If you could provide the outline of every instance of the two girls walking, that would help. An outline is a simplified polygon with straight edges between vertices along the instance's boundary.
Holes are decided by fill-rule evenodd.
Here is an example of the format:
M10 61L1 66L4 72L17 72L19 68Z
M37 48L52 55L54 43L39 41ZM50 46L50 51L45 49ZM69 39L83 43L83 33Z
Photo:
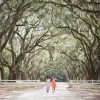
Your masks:
M54 94L56 87L56 78L54 77L53 76L51 80L50 77L47 77L46 82L46 89L48 93L50 89L50 85L52 87L52 91Z

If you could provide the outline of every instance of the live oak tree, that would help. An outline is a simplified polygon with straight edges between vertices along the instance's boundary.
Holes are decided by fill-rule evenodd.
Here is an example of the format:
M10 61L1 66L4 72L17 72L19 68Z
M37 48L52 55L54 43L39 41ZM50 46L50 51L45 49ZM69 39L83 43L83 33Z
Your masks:
M100 72L99 74L100 68L100 36L99 31L100 33L100 22L99 24L100 17L99 19L100 12L99 7L100 9L100 2L98 0L94 1L90 1L84 0L86 1L80 0L75 1L71 0L63 0L59 2L57 1L49 0L51 1L43 1L47 4L52 4L50 6L52 10L52 16L51 21L52 19L52 25L56 27L57 28L62 28L66 30L66 32L72 34L74 38L76 38L79 42L80 40L81 45L80 46L82 47L84 54L85 58L83 62L85 66L87 79L98 79L100 76Z
M0 69L2 77L3 80L4 78L4 70L6 66L9 70L9 79L36 79L40 77L46 77L40 75L45 75L45 72L49 71L49 68L45 67L52 64L56 69L62 72L62 73L70 78L74 79L78 77L80 78L91 79L100 79L100 22L100 9L100 4L99 0L44 0L21 0L23 1L17 0L11 0L13 1L7 0L2 0L0 3L0 58ZM69 49L69 50L64 47L67 43L70 39L69 40L64 38L63 35L67 35L71 36L71 39L75 38L75 41L69 42L73 44L73 42L78 41L74 45L76 46ZM60 64L57 69L57 63L56 66L54 64L58 58L61 60ZM49 60L44 56L44 58L42 54L44 51L49 53L47 55ZM64 58L60 58L59 57L60 53L62 54ZM47 60L44 62L41 59ZM60 70L59 67L63 68ZM58 62L60 61L58 59L57 61ZM60 40L62 37L62 41ZM60 46L60 44L62 45L64 46Z

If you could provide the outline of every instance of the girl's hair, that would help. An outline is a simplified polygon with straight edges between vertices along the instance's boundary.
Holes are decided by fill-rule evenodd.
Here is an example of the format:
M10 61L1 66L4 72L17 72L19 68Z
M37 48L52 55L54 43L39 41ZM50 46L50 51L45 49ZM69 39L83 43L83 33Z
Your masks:
M53 79L54 78L55 78L53 75L51 78L51 82Z
M45 77L48 79L50 79L50 76Z

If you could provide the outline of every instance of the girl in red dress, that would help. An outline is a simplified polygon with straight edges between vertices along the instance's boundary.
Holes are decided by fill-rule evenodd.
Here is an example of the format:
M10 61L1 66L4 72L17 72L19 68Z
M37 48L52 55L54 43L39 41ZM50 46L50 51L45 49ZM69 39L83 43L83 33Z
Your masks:
M54 93L55 92L56 84L56 78L52 77L51 86L52 84L52 92Z

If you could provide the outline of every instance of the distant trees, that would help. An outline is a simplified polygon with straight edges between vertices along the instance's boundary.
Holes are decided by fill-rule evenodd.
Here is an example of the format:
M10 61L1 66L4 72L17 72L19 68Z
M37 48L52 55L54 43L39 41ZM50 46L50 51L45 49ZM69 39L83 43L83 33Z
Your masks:
M80 46L82 51L84 52L84 57L85 57L82 61L78 61L81 63L82 70L83 68L85 72L84 73L86 79L99 79L100 77L100 43L100 33L99 35L100 29L100 22L99 24L100 18L99 19L100 11L100 2L97 0L94 1L90 0L91 1L85 0L86 1L82 0L65 0L59 1L61 2L50 0L52 1L43 1L47 4L52 4L50 6L52 10L52 16L51 21L52 19L52 25L57 28L64 29L65 29L66 33L68 33L70 34L80 42ZM71 58L73 58L73 56L71 55L67 55ZM73 59L71 60L75 62ZM76 62L75 65L76 67Z

